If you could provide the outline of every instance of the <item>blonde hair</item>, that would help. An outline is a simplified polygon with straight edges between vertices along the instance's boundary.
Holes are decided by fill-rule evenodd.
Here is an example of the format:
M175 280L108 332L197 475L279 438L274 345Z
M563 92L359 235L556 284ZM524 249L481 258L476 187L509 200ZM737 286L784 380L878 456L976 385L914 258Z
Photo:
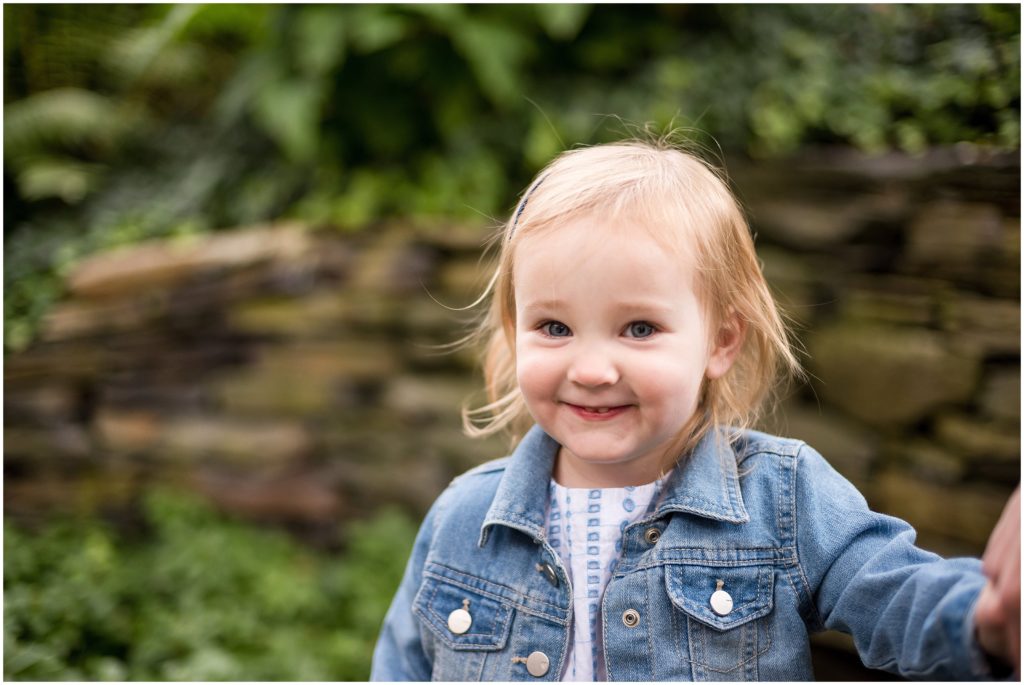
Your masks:
M483 370L488 403L475 409L463 408L463 429L470 437L483 437L505 430L517 441L533 423L517 384L515 358L516 301L512 275L517 245L528 235L556 229L570 219L599 213L604 217L625 217L624 228L642 226L667 247L681 247L695 260L697 289L713 332L728 317L736 315L745 327L745 339L731 370L715 380L705 379L696 411L669 448L667 467L693 448L712 426L750 427L784 378L801 373L783 320L762 273L747 222L725 180L715 168L697 156L663 140L653 142L630 140L566 151L551 162L528 187L502 231L496 270L478 302L489 299L489 308L471 339L485 340Z

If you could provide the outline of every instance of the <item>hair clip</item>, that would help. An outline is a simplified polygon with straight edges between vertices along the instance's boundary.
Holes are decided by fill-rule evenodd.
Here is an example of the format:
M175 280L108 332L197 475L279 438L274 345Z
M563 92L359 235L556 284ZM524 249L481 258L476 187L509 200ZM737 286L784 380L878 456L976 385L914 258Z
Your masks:
M520 204L515 214L512 227L509 233L509 240L511 240L517 227L519 219L526 206L529 199L535 190L536 190L546 177L547 176L543 176L528 190Z

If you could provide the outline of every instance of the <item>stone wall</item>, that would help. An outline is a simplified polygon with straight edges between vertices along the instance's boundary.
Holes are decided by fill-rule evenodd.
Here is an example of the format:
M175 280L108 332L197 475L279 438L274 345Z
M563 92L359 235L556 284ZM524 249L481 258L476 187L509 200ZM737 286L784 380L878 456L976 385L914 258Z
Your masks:
M810 380L781 405L767 423L770 429L806 439L858 486L875 508L912 521L923 545L946 554L980 554L988 534L1020 473L1020 246L1019 157L980 159L972 148L956 148L915 159L896 156L869 159L850 154L807 160L795 168L761 166L738 170L735 182L744 190L768 276L793 320L803 347Z
M142 487L172 482L202 492L227 511L330 537L339 521L385 503L397 503L420 515L454 474L507 450L500 439L476 443L460 434L459 405L478 387L472 352L439 349L463 333L470 314L449 309L469 305L487 278L480 249L487 235L478 228L443 225L382 225L358 235L282 223L182 241L156 242L94 256L68 276L68 297L47 317L39 342L5 360L5 512L19 518L40 518L54 511L130 514ZM875 508L906 518L919 529L922 544L944 553L978 553L1020 473L1020 280L1019 157L984 157L967 147L911 158L832 153L783 164L730 164L732 176L751 219L766 272L794 324L810 376L767 419L766 428L808 440L861 489Z
M252 519L289 524L308 534L332 534L338 521L386 503L400 503L420 515L454 474L505 449L501 444L477 444L460 436L459 405L473 388L471 354L444 354L436 346L456 337L458 318L431 298L463 306L476 273L480 231L442 227L425 234L408 226L383 228L355 236L280 224L236 230L193 241L153 243L99 255L81 265L68 279L69 297L47 317L39 343L25 352L7 357L5 372L5 511L18 517L42 517L53 511L130 513L142 488L152 483L172 483L203 492L224 509Z

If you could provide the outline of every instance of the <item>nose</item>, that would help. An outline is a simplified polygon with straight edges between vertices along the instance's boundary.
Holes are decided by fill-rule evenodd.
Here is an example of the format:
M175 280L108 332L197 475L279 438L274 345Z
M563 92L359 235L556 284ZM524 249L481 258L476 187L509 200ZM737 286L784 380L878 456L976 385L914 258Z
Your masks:
M583 386L594 387L606 385L613 385L618 382L620 375L619 370L610 355L599 349L591 348L586 350L582 350L574 357L568 370L567 377L570 382Z

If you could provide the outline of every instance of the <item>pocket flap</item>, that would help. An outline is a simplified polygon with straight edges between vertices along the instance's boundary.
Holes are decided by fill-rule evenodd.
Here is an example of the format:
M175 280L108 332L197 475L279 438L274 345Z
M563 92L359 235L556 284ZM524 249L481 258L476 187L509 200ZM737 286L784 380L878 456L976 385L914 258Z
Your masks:
M774 569L770 565L730 567L687 565L668 565L665 572L667 591L674 605L699 622L719 630L726 630L771 613L773 604ZM723 616L714 610L711 598L718 588L720 580L722 589L732 600L731 608Z
M464 587L426 574L413 603L413 610L433 633L451 648L457 650L501 650L505 645L511 626L512 607L499 600ZM454 611L466 608L465 600L469 601L468 610L472 621L467 630L459 635L449 628L449 618Z

